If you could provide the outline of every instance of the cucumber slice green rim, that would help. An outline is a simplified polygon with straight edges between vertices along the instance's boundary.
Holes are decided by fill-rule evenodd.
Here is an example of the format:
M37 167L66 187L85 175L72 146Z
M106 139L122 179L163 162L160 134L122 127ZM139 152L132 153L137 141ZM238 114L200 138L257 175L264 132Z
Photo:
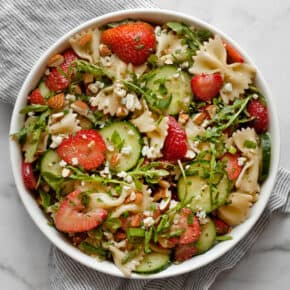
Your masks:
M134 272L142 274L150 274L157 273L167 268L170 264L170 259L169 255L160 253L153 252L151 253L146 255L141 263L139 264Z
M265 181L269 173L271 158L271 140L270 135L268 132L261 135L261 140L262 158L262 163L259 180L261 182Z
M201 234L198 240L195 245L198 250L198 253L203 253L210 249L214 244L216 240L216 228L214 222L210 219L208 217L208 222L205 224L201 225Z
M107 147L108 148L113 146L113 151L107 150L106 155L106 160L108 160L110 164L110 170L118 172L123 171L127 171L134 167L137 163L140 157L142 147L141 146L141 136L139 132L135 126L129 122L125 121L118 121L114 122L101 130L100 133L104 139ZM121 153L119 156L118 162L116 162L116 165L111 163L114 152L115 154L116 152ZM126 147L128 149L128 153L122 152Z
M191 79L190 75L183 71L179 71L177 67L172 65L167 65L156 69L149 73L153 76L147 81L147 88L151 90L153 94L156 94L158 100L162 100L161 105L158 109L160 109L164 114L175 115L182 111L186 112L193 97L190 83ZM152 100L147 98L146 100L149 106L152 110L156 110L155 104Z

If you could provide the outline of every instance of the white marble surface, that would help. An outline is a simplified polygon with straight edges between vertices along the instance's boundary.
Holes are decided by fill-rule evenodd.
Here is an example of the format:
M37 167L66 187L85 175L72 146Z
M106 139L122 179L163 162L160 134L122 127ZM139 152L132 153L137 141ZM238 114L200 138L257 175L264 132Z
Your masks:
M216 1L212 0L193 1L189 0L159 0L161 7L185 12L205 20L223 30L235 39L251 55L269 83L273 93L279 114L282 136L282 151L281 166L290 169L290 155L288 149L290 145L290 129L289 99L290 85L289 79L290 73L290 60L289 56L290 46L289 32L290 22L290 0L245 0L241 1L225 0ZM46 290L50 289L48 282L48 259L50 244L32 222L18 198L11 173L8 149L8 129L11 111L11 106L0 104L0 186L1 190L0 199L0 228L1 232L0 245L0 289L15 290L29 289ZM258 290L289 289L290 279L289 271L290 267L290 217L276 215L255 246L251 249L246 257L232 270L221 275L211 289L216 290L237 289Z

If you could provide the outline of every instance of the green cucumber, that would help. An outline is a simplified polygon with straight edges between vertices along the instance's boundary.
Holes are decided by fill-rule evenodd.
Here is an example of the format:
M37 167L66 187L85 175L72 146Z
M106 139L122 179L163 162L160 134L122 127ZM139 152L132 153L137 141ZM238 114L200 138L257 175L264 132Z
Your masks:
M180 200L184 200L186 198L187 201L190 201L190 206L194 213L195 212L203 210L207 213L211 212L226 202L229 192L229 181L225 174L215 186L216 190L212 192L212 198L210 191L209 183L208 179L205 179L200 176L194 175L196 176L187 176L185 180L182 176L178 182L178 196Z
M146 255L141 263L139 264L134 272L142 274L151 274L159 272L163 270L169 266L170 264L170 258L168 254L164 254L153 252L151 253Z
M150 90L155 94L158 100L169 100L170 102L167 107L161 109L164 114L176 115L181 111L187 111L190 103L193 97L190 83L191 79L190 75L183 71L179 71L177 67L172 65L168 65L158 68L149 73L152 75L147 82L146 86ZM148 104L152 110L156 110L154 103L146 98Z
M261 135L261 140L262 158L262 163L259 180L261 182L265 181L268 175L270 167L271 155L271 140L270 135L268 132Z
M62 160L61 159L57 153L53 150L48 150L43 156L41 160L40 169L41 174L46 182L55 190L58 188L62 180L62 167L58 163Z
M50 91L48 87L46 85L44 81L41 81L39 84L38 88L40 89L40 92L43 97L47 98L51 96L52 95L52 91Z
M206 224L202 224L201 227L201 234L198 240L195 245L197 249L200 254L205 252L211 248L214 244L216 239L216 228L214 222L210 219L208 217L208 220Z
M107 150L106 154L106 158L110 164L110 169L117 172L123 171L127 171L134 167L137 163L140 157L141 151L141 138L140 134L134 125L129 122L121 121L114 122L101 130L100 133L104 139L108 149L113 146L114 150ZM114 153L120 153L118 161L116 164L112 164L111 160ZM126 154L121 152L123 148L127 148L130 152Z

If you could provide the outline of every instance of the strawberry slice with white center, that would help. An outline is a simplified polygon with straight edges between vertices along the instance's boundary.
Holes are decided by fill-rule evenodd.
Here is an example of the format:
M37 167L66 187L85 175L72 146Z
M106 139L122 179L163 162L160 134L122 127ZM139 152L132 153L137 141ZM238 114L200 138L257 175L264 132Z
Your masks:
M97 208L89 212L85 212L85 206L82 204L80 196L80 191L78 190L73 192L66 196L65 200L61 203L57 212L55 216L55 225L57 229L63 232L72 233L82 232L91 230L95 228L101 224L105 219L107 215L107 211L101 208Z
M105 159L105 154L106 146L104 141L100 134L96 130L90 129L88 130L80 130L75 136L71 135L67 138L63 140L59 147L57 149L58 154L63 160L72 165L77 165L82 167L86 170L90 170L95 169L103 163Z

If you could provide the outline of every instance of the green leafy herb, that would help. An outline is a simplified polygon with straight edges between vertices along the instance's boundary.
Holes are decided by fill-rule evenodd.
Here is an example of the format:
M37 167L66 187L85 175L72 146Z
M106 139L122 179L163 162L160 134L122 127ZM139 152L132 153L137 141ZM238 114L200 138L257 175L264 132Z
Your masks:
M121 226L121 222L118 218L114 218L108 217L110 218L107 218L103 224L103 229L113 233L117 231L116 230L120 228Z
M124 146L125 140L121 138L120 134L115 130L112 135L111 137L111 141L114 146L119 150L117 151L121 151L122 147Z
M257 146L256 142L249 140L245 140L244 145L245 147L251 149L255 149Z
M79 246L80 249L85 252L92 255L98 255L102 257L106 257L107 252L101 247L96 247L91 244L87 242L83 241Z
M153 234L153 229L152 227L150 228L146 231L145 232L144 246L144 250L146 254L147 254L151 252L150 246L150 242Z
M43 207L46 212L47 210L47 208L51 205L52 199L50 194L42 190L39 190L40 195L41 199L41 204Z
M104 70L100 67L94 64L91 64L86 61L82 60L77 60L72 63L72 64L77 72L84 73L89 73L95 76L96 77L100 77L104 75L106 75L105 74Z
M23 108L20 110L20 114L26 114L30 112L43 112L47 110L48 110L48 106L47 105L33 104L32 105L28 105Z

